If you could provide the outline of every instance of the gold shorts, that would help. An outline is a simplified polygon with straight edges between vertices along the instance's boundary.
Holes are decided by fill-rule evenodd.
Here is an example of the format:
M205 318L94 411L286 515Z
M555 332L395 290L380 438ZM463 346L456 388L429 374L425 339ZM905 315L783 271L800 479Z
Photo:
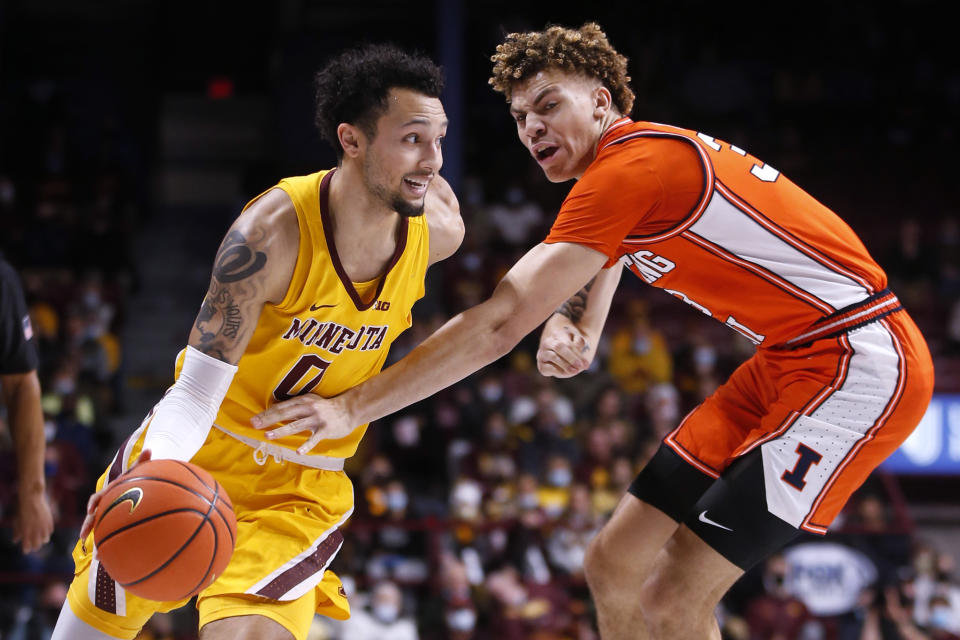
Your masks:
M305 640L315 612L332 618L347 619L351 613L340 579L327 568L342 545L343 537L339 528L353 511L353 487L348 477L341 471L320 470L268 457L262 465L255 460L253 449L213 427L202 449L190 460L212 474L231 497L237 519L237 543L226 571L197 597L200 625L223 618L244 615L261 615L280 623L299 640ZM133 639L153 613L170 611L190 601L162 602L142 599L126 591L108 576L94 557L92 534L74 547L75 575L67 596L74 613L88 624L112 636ZM111 465L98 481L97 488L122 473L140 454L146 429L145 424L126 440Z

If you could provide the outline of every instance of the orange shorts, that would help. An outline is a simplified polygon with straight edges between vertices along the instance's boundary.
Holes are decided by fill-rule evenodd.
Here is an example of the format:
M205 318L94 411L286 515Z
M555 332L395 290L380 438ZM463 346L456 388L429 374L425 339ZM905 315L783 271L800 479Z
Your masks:
M768 511L796 527L822 535L849 498L875 468L905 440L921 420L933 393L933 367L926 343L907 312L899 312L834 338L824 339L796 349L763 348L735 371L730 379L685 418L663 442L694 467L716 479L737 458L760 446Z

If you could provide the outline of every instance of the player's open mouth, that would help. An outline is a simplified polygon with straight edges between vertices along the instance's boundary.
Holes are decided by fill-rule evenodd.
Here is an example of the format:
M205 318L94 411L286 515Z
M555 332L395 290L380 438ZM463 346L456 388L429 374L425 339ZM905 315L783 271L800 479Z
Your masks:
M542 162L548 159L554 155L558 149L558 146L549 145L545 145L538 148L535 148L533 152L534 156L538 162Z
M408 188L417 193L425 193L431 179L422 177L416 178L405 177L403 181Z

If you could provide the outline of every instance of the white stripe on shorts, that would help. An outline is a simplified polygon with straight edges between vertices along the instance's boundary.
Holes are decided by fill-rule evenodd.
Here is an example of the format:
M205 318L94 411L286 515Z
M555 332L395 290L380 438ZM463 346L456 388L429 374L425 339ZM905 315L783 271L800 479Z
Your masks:
M809 415L800 416L782 435L761 445L768 511L796 527L801 527L817 502L821 492L831 484L831 477L845 466L847 458L858 450L884 422L895 399L902 393L901 356L894 337L883 322L876 322L845 334L853 353L846 376L840 386ZM816 464L812 464L803 479L805 483L801 490L782 480L783 474L793 471L800 457L797 449L801 443L823 456ZM810 525L813 530L822 531L822 527Z
M311 546L282 565L248 589L245 593L256 595L284 573L300 564L317 552L322 543L341 526L352 514L354 509L352 505L337 524L327 530L315 540ZM325 564L317 571L309 575L302 581L292 586L286 591L274 599L285 601L295 600L313 588L321 581L326 570L339 551L340 546L329 555Z

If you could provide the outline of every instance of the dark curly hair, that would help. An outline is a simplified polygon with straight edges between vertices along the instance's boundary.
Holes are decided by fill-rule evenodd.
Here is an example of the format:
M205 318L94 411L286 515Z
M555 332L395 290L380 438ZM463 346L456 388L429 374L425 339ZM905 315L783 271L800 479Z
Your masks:
M490 58L494 65L489 83L510 101L512 89L515 85L542 70L556 68L598 79L611 92L614 104L621 114L628 115L633 107L635 95L629 85L630 78L627 74L627 58L614 49L599 25L589 21L578 29L550 26L544 30L521 33L509 33L504 42L496 46L496 53Z
M315 123L322 137L334 147L339 161L344 154L336 132L340 123L349 123L359 127L371 138L375 133L377 120L388 108L387 97L392 88L408 89L438 99L444 85L442 69L424 55L408 53L392 45L379 44L362 46L344 51L329 61L324 68L315 74L316 104Z

